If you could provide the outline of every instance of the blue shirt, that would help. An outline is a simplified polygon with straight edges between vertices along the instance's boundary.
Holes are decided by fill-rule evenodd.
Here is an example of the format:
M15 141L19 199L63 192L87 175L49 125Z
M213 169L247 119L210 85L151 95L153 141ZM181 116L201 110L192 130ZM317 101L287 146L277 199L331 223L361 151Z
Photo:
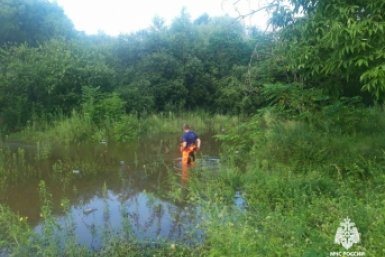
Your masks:
M186 146L189 146L196 143L197 138L198 140L198 136L195 132L191 131L187 131L189 132L185 132L182 137L182 141L187 143Z

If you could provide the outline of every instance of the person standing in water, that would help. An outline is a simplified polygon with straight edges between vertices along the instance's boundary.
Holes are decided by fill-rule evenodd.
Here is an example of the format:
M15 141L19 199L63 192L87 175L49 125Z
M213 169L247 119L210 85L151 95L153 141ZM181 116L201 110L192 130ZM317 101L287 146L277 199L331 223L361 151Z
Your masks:
M195 159L195 153L199 150L201 145L201 141L199 137L195 132L191 130L191 128L188 124L184 124L183 127L183 132L184 132L181 139L182 143L181 142L180 150L182 154L182 165L190 165L194 163Z

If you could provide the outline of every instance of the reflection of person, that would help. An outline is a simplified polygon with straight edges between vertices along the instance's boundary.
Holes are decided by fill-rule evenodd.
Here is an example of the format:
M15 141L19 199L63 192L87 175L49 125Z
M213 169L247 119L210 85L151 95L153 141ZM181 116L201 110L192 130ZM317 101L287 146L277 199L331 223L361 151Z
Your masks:
M182 165L185 164L192 164L195 160L195 152L199 150L201 145L201 141L197 134L193 131L192 131L190 126L186 124L183 125L183 130L184 132L182 136L180 151L182 152Z

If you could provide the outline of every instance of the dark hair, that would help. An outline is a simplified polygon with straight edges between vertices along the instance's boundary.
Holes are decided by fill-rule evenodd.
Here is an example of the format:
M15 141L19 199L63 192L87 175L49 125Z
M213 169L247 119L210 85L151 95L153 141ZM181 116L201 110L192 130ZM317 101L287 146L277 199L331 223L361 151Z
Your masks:
M190 125L186 124L184 124L183 127L184 130L188 130L191 129Z

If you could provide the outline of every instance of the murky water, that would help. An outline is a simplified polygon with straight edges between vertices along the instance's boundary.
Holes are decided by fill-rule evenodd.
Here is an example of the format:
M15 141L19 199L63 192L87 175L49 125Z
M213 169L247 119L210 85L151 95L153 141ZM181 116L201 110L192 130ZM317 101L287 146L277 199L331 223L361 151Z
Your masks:
M179 135L168 135L161 138L150 138L128 144L110 144L106 142L76 145L67 147L53 146L47 143L27 144L20 142L5 142L0 147L1 152L7 151L12 160L8 162L17 172L24 173L4 188L0 198L1 203L10 207L14 212L27 217L30 224L37 232L41 232L44 226L40 217L41 201L39 195L39 182L44 179L47 190L52 196L53 214L59 226L58 235L71 231L75 234L78 242L94 249L99 249L105 238L112 234L124 237L133 237L142 242L160 242L166 240L193 244L202 241L203 233L199 226L202 215L199 206L190 206L180 197L186 186L174 160L179 157L178 146ZM201 166L206 162L212 163L218 155L218 145L213 139L211 134L202 135L202 149L198 156L201 160ZM67 199L68 207L66 213L62 207L63 199Z

